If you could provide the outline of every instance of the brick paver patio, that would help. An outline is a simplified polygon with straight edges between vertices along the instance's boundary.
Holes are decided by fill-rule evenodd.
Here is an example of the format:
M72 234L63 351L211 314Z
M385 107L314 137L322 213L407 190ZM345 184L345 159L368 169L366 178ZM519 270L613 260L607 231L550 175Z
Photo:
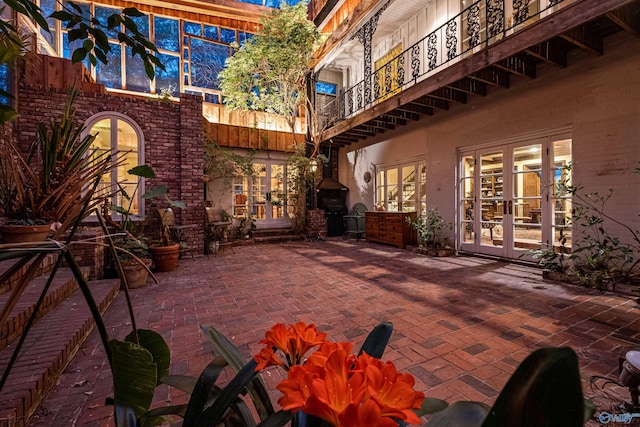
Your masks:
M276 245L241 246L217 256L182 260L177 272L158 274L160 282L132 292L138 327L152 329L162 334L172 350L172 373L197 375L210 359L210 347L197 325L213 325L229 336L248 357L259 348L258 342L273 323L303 321L315 324L333 340L349 340L361 344L369 330L381 321L392 321L395 331L384 358L395 362L399 368L411 372L426 395L450 400L477 400L491 404L517 366L531 351L544 346L570 346L579 354L586 396L593 396L598 404L608 404L603 394L590 391L588 381L592 374L617 378L618 358L640 344L640 312L634 298L575 287L541 280L541 271L530 267L474 257L431 258L390 247L351 240L332 239L322 242L299 242ZM112 426L111 408L103 404L111 392L110 370L95 331L31 422L31 426ZM104 318L111 336L122 338L130 331L122 292ZM184 403L184 396L161 386L155 401L165 404ZM281 377L280 370L269 370L264 375L275 402L280 393L273 389ZM614 388L611 394L627 399L626 391Z

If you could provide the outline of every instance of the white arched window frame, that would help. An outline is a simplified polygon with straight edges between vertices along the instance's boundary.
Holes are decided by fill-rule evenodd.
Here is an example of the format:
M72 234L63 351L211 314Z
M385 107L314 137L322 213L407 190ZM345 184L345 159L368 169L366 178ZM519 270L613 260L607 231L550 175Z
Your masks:
M129 175L125 172L136 166L144 164L144 135L139 125L129 117L121 113L108 111L93 115L86 121L84 134L98 134L91 149L106 150L111 150L115 159L121 157L124 153L125 159L118 167L112 169L109 175L102 178L100 186L108 188L116 193L111 200L111 204L128 208L128 204L117 191L118 187L117 183L120 182L130 196L134 193L135 187L138 183L138 177ZM141 179L132 207L132 219L144 219L144 200L141 195L145 192L145 179ZM117 220L120 215L112 211L111 216Z

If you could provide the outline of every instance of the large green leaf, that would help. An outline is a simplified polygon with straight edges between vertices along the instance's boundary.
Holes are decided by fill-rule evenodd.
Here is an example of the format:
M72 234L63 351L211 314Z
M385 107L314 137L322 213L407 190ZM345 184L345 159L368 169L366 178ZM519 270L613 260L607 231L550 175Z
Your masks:
M498 397L482 427L516 426L523 427L541 427L548 426L577 427L582 426L584 419L584 403L578 366L578 360L574 351L567 347L562 348L546 348L538 350L531 354L523 361L509 380Z
M288 422L292 420L293 414L289 411L280 410L270 416L265 420L258 425L258 427L280 427L284 425Z
M149 166L145 164L146 165L139 165L132 168L127 171L127 173L136 176L149 179L157 177L153 169Z
M376 326L368 335L360 350L359 355L364 352L373 357L377 358L381 358L384 352L393 331L393 327L391 323L387 322L383 322Z
M109 346L112 352L112 367L114 386L114 400L116 405L132 409L139 418L149 409L157 382L157 367L150 352L141 346L130 342L111 340Z
M166 195L168 191L168 187L165 185L161 185L159 186L151 189L145 192L142 197L145 199L149 199Z
M423 401L420 409L414 412L419 416L421 416L430 414L434 414L441 411L445 410L449 405L446 401L439 399L426 397Z
M442 411L435 414L433 418L423 426L425 427L480 427L488 413L490 408L488 406L478 402L461 401L454 403ZM502 427L519 427L518 424L506 424Z
M194 377L181 375L166 375L168 376L161 377L160 380L161 383L166 384L175 388L188 394L192 394L198 379Z
M210 363L202 372L197 381L189 400L184 419L183 427L191 427L199 425L201 419L202 419L204 410L209 398L210 393L214 386L220 374L226 365L221 364L216 361Z
M155 331L144 329L138 329L137 333L139 340L139 344L149 352L157 366L157 384L160 384L160 379L165 376L168 375L170 366L170 350L162 336ZM126 341L135 343L135 333L131 332L125 339Z

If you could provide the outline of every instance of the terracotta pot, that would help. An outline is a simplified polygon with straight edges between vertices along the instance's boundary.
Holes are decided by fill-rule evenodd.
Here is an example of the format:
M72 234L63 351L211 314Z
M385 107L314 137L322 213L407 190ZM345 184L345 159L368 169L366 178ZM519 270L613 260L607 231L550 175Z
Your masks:
M10 225L0 225L0 232L2 235L2 241L5 243L12 243L33 242L44 241L49 233L51 226L50 224L40 225Z
M155 269L160 272L167 272L175 270L177 266L180 252L180 247L179 243L174 245L166 246L153 246L149 247L149 251L151 252L155 266Z
M127 285L129 289L136 289L145 286L148 276L148 270L144 268L144 266L137 262L133 261L130 261L122 266L124 275L126 279ZM147 267L151 267L152 261L145 259L144 262ZM122 285L124 286L124 282Z

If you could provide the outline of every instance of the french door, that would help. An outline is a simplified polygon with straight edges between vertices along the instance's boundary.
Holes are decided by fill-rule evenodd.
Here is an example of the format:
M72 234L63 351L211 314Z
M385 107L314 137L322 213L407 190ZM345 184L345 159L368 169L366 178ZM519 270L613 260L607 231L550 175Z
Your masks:
M529 138L501 145L481 148L462 152L459 165L458 214L459 246L461 250L509 258L527 257L530 250L560 245L560 239L564 237L570 241L570 228L568 218L571 201L566 194L561 194L556 190L558 182L569 179L567 166L571 161L571 140L567 132L554 135Z
M289 227L291 223L290 217L293 212L293 196L292 191L287 184L287 166L284 160L279 160L269 159L267 160L256 160L254 163L254 177L252 189L252 211L256 226L259 228L278 228Z

